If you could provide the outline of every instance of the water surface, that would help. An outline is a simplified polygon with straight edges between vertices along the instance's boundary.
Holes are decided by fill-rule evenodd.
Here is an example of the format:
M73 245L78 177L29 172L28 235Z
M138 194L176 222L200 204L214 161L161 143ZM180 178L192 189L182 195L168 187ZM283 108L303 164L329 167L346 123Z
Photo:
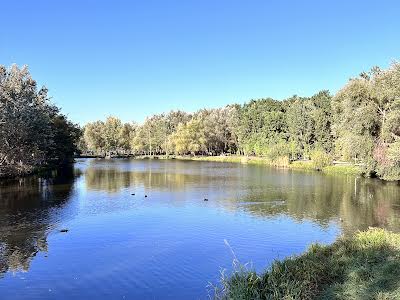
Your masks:
M303 252L312 242L331 243L339 235L374 226L400 232L400 188L397 184L347 176L329 176L318 173L273 169L261 166L214 162L139 160L108 160L80 159L73 167L46 178L32 177L14 181L0 182L0 287L1 299L69 299L73 297L84 299L206 299L208 282L217 283L220 269L230 269L233 257L232 250L241 262L249 262L260 272L274 260Z

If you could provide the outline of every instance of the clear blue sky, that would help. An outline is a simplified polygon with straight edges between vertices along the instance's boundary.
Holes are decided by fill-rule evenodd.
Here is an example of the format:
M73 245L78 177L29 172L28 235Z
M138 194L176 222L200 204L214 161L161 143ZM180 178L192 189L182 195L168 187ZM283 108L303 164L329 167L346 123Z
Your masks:
M55 103L74 121L82 124L113 114L125 121L135 120L141 121L148 115L175 109L194 111L203 107L217 107L232 103L242 103L252 98L269 97L280 99L296 94L306 96L325 88L335 93L348 79L375 65L387 67L393 59L400 59L400 1L324 1L210 0L108 1L0 0L1 21L0 32L0 64L28 64L35 80L48 87Z

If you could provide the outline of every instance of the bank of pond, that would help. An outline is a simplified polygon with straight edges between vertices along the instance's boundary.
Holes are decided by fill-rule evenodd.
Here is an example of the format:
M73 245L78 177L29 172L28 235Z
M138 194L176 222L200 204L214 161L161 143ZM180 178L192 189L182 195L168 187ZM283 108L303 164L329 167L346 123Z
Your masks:
M400 299L400 235L382 229L372 228L367 231L357 233L351 237L342 237L329 246L314 244L302 255L290 257L281 261L275 261L263 274L258 274L234 260L234 272L228 276L222 273L221 284L213 289L215 299L274 299L278 300L285 299L300 299L304 300L321 299L381 299Z
M293 161L273 162L263 157L249 156L180 156L172 155L168 156L164 155L143 155L121 154L106 155L88 154L76 155L74 159L85 158L108 159L119 159L160 160L170 159L199 161L221 162L225 162L263 165L271 167L292 169L310 171L320 171L326 174L336 174L358 176L362 176L366 175L360 166L348 162L340 163L335 163L331 165L318 168L312 160L303 160ZM66 164L60 165L53 164L41 167L31 168L25 170L13 168L0 167L0 179L9 179L37 174L44 174L50 171L65 167Z
M303 160L291 161L287 158L283 158L280 160L271 161L270 159L264 157L252 156L226 155L209 156L201 155L144 155L122 154L99 155L93 154L85 154L75 157L78 158L103 158L107 159L120 158L124 158L146 160L158 160L173 159L184 160L199 161L222 162L265 165L271 167L292 169L314 171L321 171L326 174L337 174L359 176L365 175L361 164L354 164L350 162L341 162L333 161L332 164L325 166L319 166L312 160Z

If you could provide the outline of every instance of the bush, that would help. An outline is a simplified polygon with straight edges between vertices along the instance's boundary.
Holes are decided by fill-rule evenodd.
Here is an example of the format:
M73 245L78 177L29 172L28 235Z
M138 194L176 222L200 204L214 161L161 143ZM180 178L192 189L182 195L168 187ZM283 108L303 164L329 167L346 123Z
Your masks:
M325 150L317 149L312 151L311 150L310 157L311 158L314 168L317 170L321 170L325 167L331 165L332 165L333 161L332 156L324 151Z
M265 154L268 159L272 162L282 161L283 160L288 162L285 164L288 164L289 157L291 153L291 150L290 145L283 141L281 141L269 147Z

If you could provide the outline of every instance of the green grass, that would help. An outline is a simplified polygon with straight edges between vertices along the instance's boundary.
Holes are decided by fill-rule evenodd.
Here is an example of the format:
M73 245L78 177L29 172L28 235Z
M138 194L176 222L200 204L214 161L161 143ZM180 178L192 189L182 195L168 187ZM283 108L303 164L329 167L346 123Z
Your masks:
M312 245L307 252L301 255L274 262L270 268L263 274L257 274L240 265L235 262L235 271L229 276L222 275L221 284L213 292L213 298L218 299L334 299L366 299L400 299L400 234L391 233L382 229L371 229L365 232L360 232L349 238L340 238L330 246Z
M360 167L353 165L334 165L330 166L324 167L322 171L327 174L333 174L352 175L356 175L354 176L362 175L363 172L362 171Z
M289 167L292 169L310 170L317 170L312 162L313 161L292 161Z
M253 164L272 166L282 168L286 168L299 170L316 171L317 169L312 161L296 161L290 162L286 159L280 159L273 161L265 157L247 156L228 155L224 156L171 156L160 155L154 157L160 159L170 159L172 158L182 160L203 161L226 162ZM355 176L362 175L362 171L359 167L354 165L349 164L347 165L335 165L324 167L322 171L327 174L332 174L351 175ZM136 159L149 159L153 157L147 156L140 156Z

